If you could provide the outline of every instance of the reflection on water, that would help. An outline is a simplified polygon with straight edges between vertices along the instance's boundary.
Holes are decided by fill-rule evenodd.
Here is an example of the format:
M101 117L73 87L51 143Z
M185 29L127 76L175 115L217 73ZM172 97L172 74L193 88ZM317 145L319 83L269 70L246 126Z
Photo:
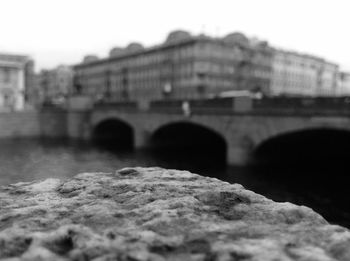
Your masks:
M88 144L63 140L17 139L19 140L4 140L0 141L0 184L7 184L22 181L30 181L36 179L41 179L51 177L62 178L71 177L78 173L85 172L112 172L120 168L127 166L147 166L153 163L146 157L136 157L131 153L113 154L109 152L98 150Z
M123 152L113 153L101 150L88 144L58 140L18 139L20 140L0 140L0 186L16 182L42 179L50 177L61 178L71 177L78 173L85 172L113 172L118 169L129 166L159 166L167 168L183 169L204 175L214 177L233 183L239 183L247 188L264 195L276 201L287 201L302 205L310 206L325 217L329 221L350 227L350 206L347 200L349 193L348 188L350 184L347 177L350 172L343 166L338 169L319 169L311 168L293 169L289 167L268 166L262 167L225 167L212 155L201 155L197 153L179 152L159 153L146 151L140 152Z

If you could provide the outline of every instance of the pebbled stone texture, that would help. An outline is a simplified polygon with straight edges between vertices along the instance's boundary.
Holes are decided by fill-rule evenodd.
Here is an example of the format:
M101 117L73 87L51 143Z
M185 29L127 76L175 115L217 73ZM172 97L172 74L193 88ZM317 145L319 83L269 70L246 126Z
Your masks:
M88 260L103 261L112 260L139 261L188 260L202 261L216 260L221 261L236 260L240 261L255 260L296 260L309 261L350 260L350 231L339 226L330 225L319 215L309 208L288 203L277 203L262 196L244 189L241 185L233 184L183 171L154 168L126 168L113 173L86 173L80 174L69 180L63 181L56 179L9 185L0 189L0 260L16 261L21 260L72 260L83 261Z

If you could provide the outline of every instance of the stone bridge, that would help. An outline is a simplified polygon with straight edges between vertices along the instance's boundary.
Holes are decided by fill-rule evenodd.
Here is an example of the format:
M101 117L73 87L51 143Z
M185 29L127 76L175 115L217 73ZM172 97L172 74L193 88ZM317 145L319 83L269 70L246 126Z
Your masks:
M186 130L192 126L191 136L203 137L203 143L216 139L223 144L227 163L238 165L246 163L257 148L277 137L282 137L286 135L308 131L328 130L335 131L350 131L350 117L346 114L328 113L324 114L306 113L287 113L280 111L273 113L258 113L254 110L218 113L201 111L186 115L180 111L140 110L125 110L106 106L87 111L70 111L68 119L68 132L70 137L76 138L91 139L97 135L104 135L99 130L108 128L114 122L113 137L132 140L134 148L144 148L152 145L155 136L161 132L165 133L169 131L168 139L178 141L185 135L181 129ZM200 131L205 131L208 135L201 136ZM212 149L209 144L208 150Z

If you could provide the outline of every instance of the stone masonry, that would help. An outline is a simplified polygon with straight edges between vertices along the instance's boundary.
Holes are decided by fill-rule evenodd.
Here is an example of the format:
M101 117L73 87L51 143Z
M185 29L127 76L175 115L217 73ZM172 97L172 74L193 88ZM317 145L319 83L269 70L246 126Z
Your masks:
M97 261L110 260L157 260L215 260L219 261L238 260L311 260L315 261L350 260L350 232L345 228L329 224L318 214L309 208L288 203L277 203L253 192L246 190L239 184L230 184L216 179L205 177L185 171L169 170L158 168L126 168L113 173L82 173L69 180L50 179L39 181L9 185L0 189L0 260L12 261L57 260L93 260Z

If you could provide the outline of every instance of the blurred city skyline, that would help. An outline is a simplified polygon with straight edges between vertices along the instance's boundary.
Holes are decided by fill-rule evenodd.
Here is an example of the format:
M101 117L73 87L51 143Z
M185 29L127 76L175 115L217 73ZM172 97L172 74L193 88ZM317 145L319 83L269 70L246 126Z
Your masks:
M170 31L181 29L188 31L194 35L202 33L211 36L221 37L229 33L237 31L244 33L249 37L255 37L267 41L273 46L319 56L339 64L343 70L350 70L350 57L349 53L350 38L347 34L345 25L350 24L350 18L347 14L350 4L345 0L311 0L305 1L299 0L289 1L267 0L245 0L189 1L179 0L175 2L169 1L151 0L147 1L79 0L70 1L66 0L34 0L28 1L18 0L2 1L1 6L3 13L0 17L0 29L1 33L0 52L19 53L28 54L35 60L36 70L49 69L61 64L79 64L85 54L95 54L101 57L106 57L111 48L118 46L124 47L131 42L139 42L147 46L155 45L163 42Z

